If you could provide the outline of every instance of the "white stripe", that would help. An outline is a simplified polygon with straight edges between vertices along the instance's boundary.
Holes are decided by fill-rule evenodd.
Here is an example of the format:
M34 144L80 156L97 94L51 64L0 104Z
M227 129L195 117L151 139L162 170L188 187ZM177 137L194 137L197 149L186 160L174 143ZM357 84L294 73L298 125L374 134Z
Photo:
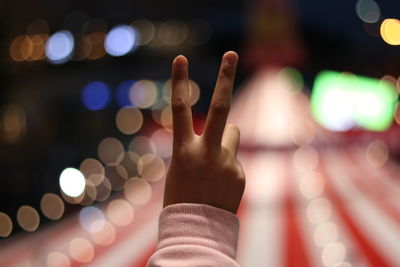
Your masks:
M332 153L328 156L327 169L331 175L331 180L334 187L344 200L350 215L355 223L362 231L380 254L395 266L400 266L400 258L399 254L400 242L400 230L396 224L380 210L362 193L354 187L352 183L348 182L348 179L352 179L345 170L350 167L346 166L348 163L340 160L340 154L333 155Z
M281 204L283 191L282 175L285 166L284 157L268 153L269 154L258 155L246 166L247 176L247 181L245 197L247 201L246 209L243 213L241 232L243 234L239 244L238 255L238 261L242 267L263 266L282 266L283 227L282 208Z

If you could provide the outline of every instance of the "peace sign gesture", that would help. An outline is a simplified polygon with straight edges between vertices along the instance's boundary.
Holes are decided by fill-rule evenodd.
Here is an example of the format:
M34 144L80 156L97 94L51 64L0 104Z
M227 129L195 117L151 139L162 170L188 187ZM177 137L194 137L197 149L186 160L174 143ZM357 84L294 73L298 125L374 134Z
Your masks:
M183 56L176 57L172 65L172 97L171 101L173 117L173 153L170 167L167 174L164 199L164 206L180 203L192 203L205 204L224 209L236 214L245 186L245 176L240 163L236 158L240 137L239 129L233 125L225 125L229 112L238 56L235 52L230 51L224 54L210 106L204 131L200 136L196 135L193 130L192 115L189 100L188 60Z

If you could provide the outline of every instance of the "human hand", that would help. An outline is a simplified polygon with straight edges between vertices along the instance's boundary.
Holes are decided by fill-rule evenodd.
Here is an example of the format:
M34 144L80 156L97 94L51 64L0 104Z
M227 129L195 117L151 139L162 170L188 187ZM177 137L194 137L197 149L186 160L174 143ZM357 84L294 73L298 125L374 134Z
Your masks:
M174 59L172 66L172 97L171 101L173 117L173 153L171 163L167 174L164 195L164 207L172 204L185 203L192 203L205 204L224 209L236 214L245 188L245 176L241 164L236 158L240 136L239 129L233 125L225 126L230 106L238 56L235 52L230 51L224 54L210 106L204 131L201 136L196 135L193 130L192 117L189 99L188 60L183 56L179 56Z

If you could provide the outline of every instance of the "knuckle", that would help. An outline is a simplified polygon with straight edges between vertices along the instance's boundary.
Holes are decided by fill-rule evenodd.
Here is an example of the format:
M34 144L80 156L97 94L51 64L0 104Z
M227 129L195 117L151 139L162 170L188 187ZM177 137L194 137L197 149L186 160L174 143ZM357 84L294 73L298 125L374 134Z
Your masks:
M188 104L184 99L180 98L175 98L177 99L173 99L171 104L172 108L172 110L176 112L180 112L184 111L188 108Z
M213 102L211 108L212 112L218 114L223 114L229 112L230 106L230 104L226 102L221 100L216 100L218 101Z

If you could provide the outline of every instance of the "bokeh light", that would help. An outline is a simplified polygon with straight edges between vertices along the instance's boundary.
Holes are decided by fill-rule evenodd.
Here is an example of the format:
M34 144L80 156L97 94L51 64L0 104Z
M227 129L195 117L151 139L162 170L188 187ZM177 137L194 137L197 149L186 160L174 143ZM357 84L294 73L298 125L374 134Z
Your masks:
M319 160L318 152L313 147L309 146L302 146L297 149L294 153L293 158L293 163L295 167L298 171L309 171L313 170L318 166Z
M88 83L83 89L81 95L81 99L85 107L90 110L99 110L105 108L109 103L111 99L111 95L109 87L103 82L99 81L96 81Z
M331 212L332 208L330 203L328 199L322 197L312 200L307 207L307 216L308 220L312 223L317 224L321 223L325 221L331 216Z
M132 24L132 26L138 30L140 37L137 43L139 45L145 45L151 42L153 39L156 31L154 23L146 19L137 19L139 20L135 20Z
M391 45L400 45L400 21L397 19L388 18L390 19L385 19L381 24L380 31L382 39L387 43Z
M125 196L131 203L135 204L142 205L148 202L150 198L152 193L152 189L150 183L145 180L141 178L135 177L136 178L132 178L127 181L124 187L124 192Z
M29 60L41 60L45 58L45 44L48 38L48 36L44 34L38 34L30 36L32 42L33 48L32 46L32 51L30 55Z
M123 133L127 135L133 134L140 130L143 124L143 116L141 112L141 111L136 108L130 107L122 107L118 112L115 119L117 128Z
M320 247L324 247L328 245L337 241L338 237L338 228L335 223L329 222L319 224L315 229L314 232L313 237L315 244L319 246Z
M4 111L3 115L2 124L3 139L8 143L12 144L17 142L21 140L25 136L26 130L26 114L25 109L21 105L15 104L9 104L4 107Z
M87 240L83 238L74 238L69 244L69 251L72 258L77 261L81 263L87 263L93 260L94 256L94 249L92 244Z
M86 185L85 189L84 194L81 195L84 196L80 199L78 203L81 205L86 206L91 205L96 199L97 195L97 191L95 183L90 180L86 180ZM104 179L104 177L101 178ZM97 177L96 179L98 179Z
M61 218L63 214L65 209L63 200L57 195L52 193L46 193L41 199L40 205L42 213L48 218L52 220L57 220Z
M121 107L127 106L131 106L132 104L132 102L130 100L130 90L133 85L136 82L133 80L128 80L120 83L117 87L115 92L115 96L117 104Z
M105 224L105 217L103 213L100 209L97 208L92 206L88 206L81 209L79 213L79 221L81 225L86 231L91 232L96 232L101 231Z
M298 120L293 122L293 123L290 129L290 136L293 143L300 146L308 145L312 143L316 135L316 130L314 124L311 120L307 119L300 119Z
M118 164L122 159L123 154L124 150L122 143L117 139L112 137L108 137L104 139L103 139L98 146L98 155L101 161L106 164Z
M323 250L321 257L321 259L324 265L329 266L333 266L338 263L343 261L345 259L346 255L346 249L344 245L342 243L336 242L337 243L332 243L326 246Z
M170 105L169 105L162 109L160 116L160 123L164 128L169 130L171 133L172 131L173 120L172 115L172 109Z
M134 215L134 210L130 203L128 201L121 199L114 199L108 204L107 209L107 216L110 221L114 224L120 226L124 226L129 224L133 221Z
M88 158L83 161L82 162L80 166L80 170L87 180L91 181L94 185L98 185L103 181L105 172L104 169L103 165L97 160L92 158Z
M106 53L106 52L104 48L105 32L94 32L85 36L83 42L83 52L86 58L93 60L96 59L102 58Z
M32 41L30 37L26 35L20 35L15 38L11 43L10 48L10 55L11 59L17 62L20 62L28 59L31 55L33 51L33 45Z
M112 226L112 224L107 221L104 221L104 225L101 230L97 231L90 232L90 235L93 241L98 244L101 245L106 246L112 244L115 240L116 236L116 232L114 226Z
M118 164L110 164L105 166L105 174L109 181L111 185L111 189L114 191L118 191L122 189L125 183L128 178L128 174L126 170L122 165ZM124 154L120 155L123 156Z
M318 197L322 194L323 191L325 186L325 182L323 177L320 173L316 172L311 172L304 174L301 178L299 184L299 189L301 194L305 197L309 199L312 199Z
M68 257L64 254L60 252L52 252L48 254L47 257L46 261L47 267L70 267L71 265L71 263Z
M187 39L188 33L188 28L185 23L182 22L178 20L172 19L164 22L160 25L158 33L158 37L161 41L164 44L170 46L176 46L181 44Z
M158 96L158 91L156 86L155 83L149 80L140 80L133 84L133 85L130 90L129 94L130 98L130 102L135 106L139 108L147 108L154 104Z
M352 267L354 266L350 263L346 261L342 261L344 262L340 262L334 265L333 267Z
M74 48L74 38L72 34L68 31L59 31L50 36L45 45L45 52L47 57L52 63L56 64L60 64L64 63L70 59L72 55Z
M136 153L141 156L142 155L149 153L154 153L156 152L156 148L153 140L146 136L137 136L133 138L129 145L129 150Z
M164 129L158 129L152 134L151 138L154 142L156 147L157 154L163 158L167 158L171 156L172 154L172 136L171 132Z
M151 182L155 182L163 178L165 174L166 167L164 162L158 155L154 154L145 154L139 159L138 164L138 171L141 177Z
M13 227L13 224L11 218L6 214L2 212L0 212L0 237L6 237L10 235L12 231Z
M32 232L36 230L39 227L40 219L39 213L32 207L31 206L23 205L18 209L17 214L17 220L20 227L26 231Z
M80 195L84 192L85 188L85 178L82 173L78 170L74 168L68 168L64 169L60 176L59 181L60 186L62 191L67 195L71 197L76 197Z
M134 50L135 46L136 48L137 35L135 31L132 26L126 25L117 25L110 30L106 36L104 44L107 53L113 56L122 56L127 54Z
M107 200L110 196L111 192L111 184L108 178L104 178L101 184L99 184L96 188L97 195L96 196L96 201L103 201Z
M356 4L356 12L359 18L363 21L367 23L373 23L377 22L380 18L381 14L380 9L377 3L373 0L358 0Z
M121 167L122 165L126 171L128 179L129 178L138 176L137 164L140 158L138 154L134 152L130 151L129 151L124 152L124 153L122 161L120 163Z
M368 145L366 152L366 156L368 163L372 166L376 168L381 167L388 161L389 157L389 151L388 147L384 141L380 140L375 140Z

